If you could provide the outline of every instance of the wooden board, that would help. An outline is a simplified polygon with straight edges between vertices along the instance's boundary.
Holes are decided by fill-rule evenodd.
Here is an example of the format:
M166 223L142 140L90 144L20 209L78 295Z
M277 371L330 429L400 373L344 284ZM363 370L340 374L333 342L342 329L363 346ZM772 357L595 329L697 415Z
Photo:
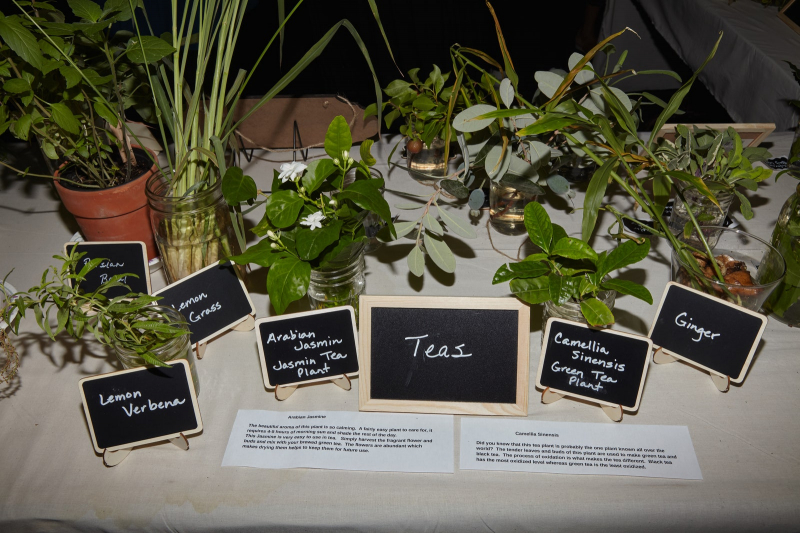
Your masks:
M736 383L741 383L744 379L767 323L766 316L675 282L669 282L666 287L648 335L656 346L660 346L664 352L705 370L728 376Z
M197 433L203 428L195 390L188 364L184 359L168 362L171 367L141 367L80 379L79 388L94 448L98 452L119 450Z
M265 388L272 389L278 385L285 386L324 381L343 375L354 376L358 374L358 346L354 310L350 305L334 308L263 318L256 321L256 335Z
M222 265L212 264L154 293L154 295L163 297L157 304L171 306L183 314L189 325L192 344L202 343L235 326L255 314L255 308L244 284L238 276L236 269L229 262Z
M530 309L515 298L420 297L361 296L360 301L360 356L359 409L365 411L526 416L528 405Z
M135 274L137 277L127 277L119 280L130 287L130 291L124 287L113 287L106 292L106 296L110 299L119 296L123 296L131 292L150 294L151 290L150 270L148 266L146 245L142 242L136 241L122 241L106 242L97 241L93 242L69 242L64 244L64 253L68 256L76 245L79 253L85 253L77 266L78 273L91 259L102 258L106 259L90 272L80 286L84 292L92 292L98 288L106 281L115 275L124 274Z
M610 407L619 406L626 410L635 411L639 408L653 343L645 337L608 329L594 329L587 325L561 319L552 318L547 321L536 381L536 387L561 394L576 397Z
M725 131L728 127L732 127L741 136L744 147L753 147L757 146L762 142L775 130L776 126L774 123L737 123L733 124L693 124L699 129L711 129L719 131ZM665 124L657 134L655 138L657 139L662 137L674 142L677 136L676 131L678 124ZM687 125L688 128L693 125Z
M792 28L795 32L800 34L800 1L795 0L791 0L788 4L781 9L778 15L779 18Z

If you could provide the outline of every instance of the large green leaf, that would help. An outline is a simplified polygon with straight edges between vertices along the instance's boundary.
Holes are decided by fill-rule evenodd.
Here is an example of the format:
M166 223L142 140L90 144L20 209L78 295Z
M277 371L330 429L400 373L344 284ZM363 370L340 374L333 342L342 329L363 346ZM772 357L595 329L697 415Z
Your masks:
M490 118L486 119L478 119L479 116L497 110L497 108L493 106L485 104L478 104L467 108L453 118L453 128L460 132L469 133L480 131L490 125L494 120Z
M234 166L227 169L225 174L222 179L221 186L223 195L228 205L237 206L241 203L257 198L258 190L254 180L249 176L244 175L242 169Z
M382 220L387 221L391 219L391 211L389 206L380 193L379 189L382 185L381 180L373 179L367 180L358 180L349 185L344 191L340 192L337 196L338 200L350 199L358 206L362 208L376 213Z
M352 139L349 127L343 116L340 115L335 117L329 126L325 136L324 147L327 154L334 159L341 159L343 151L349 154L352 144Z
M288 190L280 190L273 193L269 198L265 205L265 211L271 222L278 228L285 228L290 226L295 223L302 209L304 204L303 200L296 192Z
M615 279L604 281L601 285L602 290L614 290L621 294L631 295L644 301L652 305L653 301L651 294L647 288L637 283L626 280Z
M542 205L537 202L531 202L525 207L524 214L524 223L531 241L546 253L550 253L553 234L553 227L549 216Z
M68 4L75 15L80 19L86 19L92 22L97 22L103 14L103 11L99 5L90 0L68 0Z
M16 94L21 94L31 90L31 86L28 80L19 78L13 78L6 81L3 85L3 90L9 93Z
M424 273L424 262L425 264L424 254L420 248L419 245L415 245L409 254L407 260L408 265L410 272L414 275L418 277L422 276Z
M337 170L331 159L318 159L309 163L307 168L301 179L302 184L306 189L308 195L318 189L327 178Z
M584 204L582 219L582 240L588 241L594 230L600 207L604 198L608 183L608 179L618 162L618 158L610 158L603 163L594 173L587 188Z
M311 267L309 263L300 260L292 256L288 256L278 260L269 268L267 279L267 289L270 301L278 314L282 314L291 302L300 299L307 293L310 280Z
M564 80L564 76L550 71L538 71L534 73L534 78L538 85L539 90L548 98L552 98Z
M30 128L32 124L32 116L29 114L25 114L20 117L14 124L13 128L13 132L16 137L22 140L27 141L29 136Z
M445 242L431 233L426 231L424 235L424 243L428 254L437 266L447 273L454 273L456 266L455 256Z
M557 305L562 305L572 297L571 291L572 285L568 282L568 278L556 273L551 273L548 277L548 287L551 301Z
M460 236L465 238L472 239L477 237L477 234L471 225L469 221L452 214L440 207L438 208L439 216L446 225L448 229Z
M588 259L594 262L597 260L597 253L585 242L571 237L567 237L561 239L554 244L551 253L558 256L577 260L584 259Z
M264 267L271 267L278 259L289 256L288 252L281 250L276 250L271 247L272 241L268 239L264 239L249 247L241 254L229 257L230 260L236 264L245 265L252 263Z
M547 276L543 276L538 278L522 279L514 279L509 284L510 289L513 294L520 299L530 304L540 304L550 300L549 281Z
M80 131L80 124L69 108L64 104L59 102L50 105L50 111L53 119L61 128L70 133L77 135Z
M599 266L598 275L598 279L602 280L606 275L613 271L638 262L645 258L649 252L650 248L650 240L645 238L643 244L638 244L632 240L628 240L622 243L609 253Z
M143 35L140 42L138 36L135 36L128 41L127 52L128 57L133 63L140 64L146 63L150 64L160 60L166 56L174 53L174 48L161 38L154 36Z
M565 128L577 124L590 124L589 122L576 116L567 115L560 113L553 112L544 115L531 125L521 129L517 132L517 136L522 137L528 135L535 135L549 132Z
M374 166L377 162L375 158L371 155L371 149L374 143L373 139L367 139L361 142L360 149L359 149L361 160L365 165L370 166Z
M301 258L305 260L312 260L318 257L321 252L327 247L338 240L342 224L342 221L336 221L330 225L312 230L307 228L301 228L296 233L296 243L297 251Z
M98 99L93 103L93 107L96 113L105 120L113 127L118 127L120 122L117 114L108 107L105 103Z
M583 315L589 324L595 326L600 326L609 325L614 323L614 316L608 307L602 302L594 297L580 302L580 306Z
M37 40L31 32L21 24L17 16L4 17L0 13L0 40L4 41L13 51L32 66L40 71L44 68L45 60L42 54L39 46Z
M496 284L519 278L523 279L528 278L536 278L549 273L550 269L548 265L543 263L531 261L521 261L523 262L511 263L502 265L496 272L491 283Z

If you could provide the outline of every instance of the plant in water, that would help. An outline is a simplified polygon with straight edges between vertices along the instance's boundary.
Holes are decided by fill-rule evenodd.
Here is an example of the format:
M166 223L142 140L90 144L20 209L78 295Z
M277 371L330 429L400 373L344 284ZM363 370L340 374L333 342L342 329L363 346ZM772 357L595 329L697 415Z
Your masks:
M170 340L185 334L186 330L173 323L156 308L150 306L160 297L136 293L110 298L106 296L107 290L120 286L127 287L120 280L128 276L137 277L133 274L119 274L111 277L94 291L86 292L81 289L81 284L89 273L100 265L106 259L98 258L90 260L78 270L80 259L85 254L74 251L67 256L52 256L60 262L60 266L50 266L42 275L41 283L26 291L7 296L6 304L0 313L14 334L18 334L21 321L32 310L38 326L53 340L62 330L78 341L88 331L102 344L108 346L118 345L133 351L149 364L166 366L150 354L153 350L162 346ZM56 326L51 326L50 319L55 310Z
M249 211L263 204L266 211L261 221L252 231L262 239L239 255L229 258L235 263L245 265L250 263L269 268L266 284L271 303L278 313L283 313L291 302L302 298L308 291L312 269L322 268L358 254L368 239L362 222L372 212L387 224L388 231L394 232L390 209L380 193L384 180L371 177L369 169L376 162L369 152L373 141L364 141L360 147L361 161L357 162L350 157L352 138L347 122L342 116L337 116L330 125L325 138L324 147L329 159L314 160L307 165L296 162L282 164L280 171L276 170L270 192L259 191L252 179L237 168L230 169L223 178L222 187L227 203L238 208L243 203L250 203ZM345 175L353 168L357 179L345 185Z
M525 207L524 222L530 239L542 251L530 255L520 262L505 264L498 269L493 278L493 284L508 282L512 293L525 302L538 304L550 301L559 306L569 301L579 303L582 314L590 325L601 326L615 323L613 313L597 296L602 291L612 290L622 294L629 294L652 304L652 296L645 287L632 281L607 278L611 272L638 262L645 258L650 249L649 240L643 238L640 244L632 240L626 240L611 251L598 253L586 242L569 236L561 226L552 223L545 209L537 202L532 202Z

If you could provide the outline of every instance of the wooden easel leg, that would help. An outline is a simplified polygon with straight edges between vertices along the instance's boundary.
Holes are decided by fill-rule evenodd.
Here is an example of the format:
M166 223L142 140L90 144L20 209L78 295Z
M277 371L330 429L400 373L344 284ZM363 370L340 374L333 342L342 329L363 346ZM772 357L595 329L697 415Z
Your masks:
M623 411L621 405L611 406L601 405L601 407L604 412L612 421L616 422L620 422L623 417Z
M653 355L653 362L657 364L666 364L675 362L678 359L664 352L660 346L655 351Z
M730 376L723 375L712 372L711 371L710 376L712 381L716 387L720 392L728 392L730 388Z
M133 448L127 448L114 451L104 450L103 457L103 462L106 467L113 467L117 465L123 461L129 454Z
M284 386L278 385L275 389L275 396L276 400L281 401L285 400L292 395L297 388L297 385L291 386Z
M250 331L254 329L255 325L255 318L253 315L249 315L243 322L241 322L231 329L237 331Z
M549 387L542 392L541 402L545 404L549 404L562 399L565 395L551 391Z
M204 355L206 348L207 343L195 343L194 347L195 349L195 353L197 360L201 359Z
M189 450L189 445L188 440L182 432L179 436L168 440L169 442L183 450Z
M343 375L333 379L331 381L338 386L344 390L347 391L351 390L352 384L351 386L351 381L347 375Z

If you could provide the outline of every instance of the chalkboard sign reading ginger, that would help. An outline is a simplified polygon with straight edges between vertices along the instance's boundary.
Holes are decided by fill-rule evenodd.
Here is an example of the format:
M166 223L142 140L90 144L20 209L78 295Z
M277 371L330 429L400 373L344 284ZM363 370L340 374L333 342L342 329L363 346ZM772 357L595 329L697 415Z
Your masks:
M760 314L674 282L669 282L664 292L649 335L654 344L668 354L706 370L730 377L732 382L741 383L744 379L767 322L767 318Z
M170 367L142 367L81 379L79 387L94 447L97 452L112 451L170 439L182 434L187 435L201 432L202 426L196 394L187 363L184 359L168 363Z
M257 341L265 386L270 389L280 385L284 386L328 380L344 375L353 376L359 372L357 337L354 310L350 305L334 308L263 318L256 321Z
M65 243L64 250L67 255L71 253L73 248L77 247L77 252L86 254L80 258L77 267L78 272L93 259L103 259L98 266L88 273L85 280L79 286L85 293L92 292L116 275L127 274L132 274L136 276L125 276L119 280L130 288L113 287L107 291L106 296L110 298L126 295L131 292L150 294L151 286L146 247L143 242L73 242Z
M530 328L529 308L514 298L401 297L361 296L360 303L361 376L359 382L359 408L364 411L377 411L526 416L529 367L528 343Z
M644 337L606 329L593 329L584 324L553 318L548 321L544 335L543 349L537 374L537 387L541 389L549 388L558 393L581 398L604 405L613 406L618 405L625 409L634 411L638 408L649 362L652 342Z

